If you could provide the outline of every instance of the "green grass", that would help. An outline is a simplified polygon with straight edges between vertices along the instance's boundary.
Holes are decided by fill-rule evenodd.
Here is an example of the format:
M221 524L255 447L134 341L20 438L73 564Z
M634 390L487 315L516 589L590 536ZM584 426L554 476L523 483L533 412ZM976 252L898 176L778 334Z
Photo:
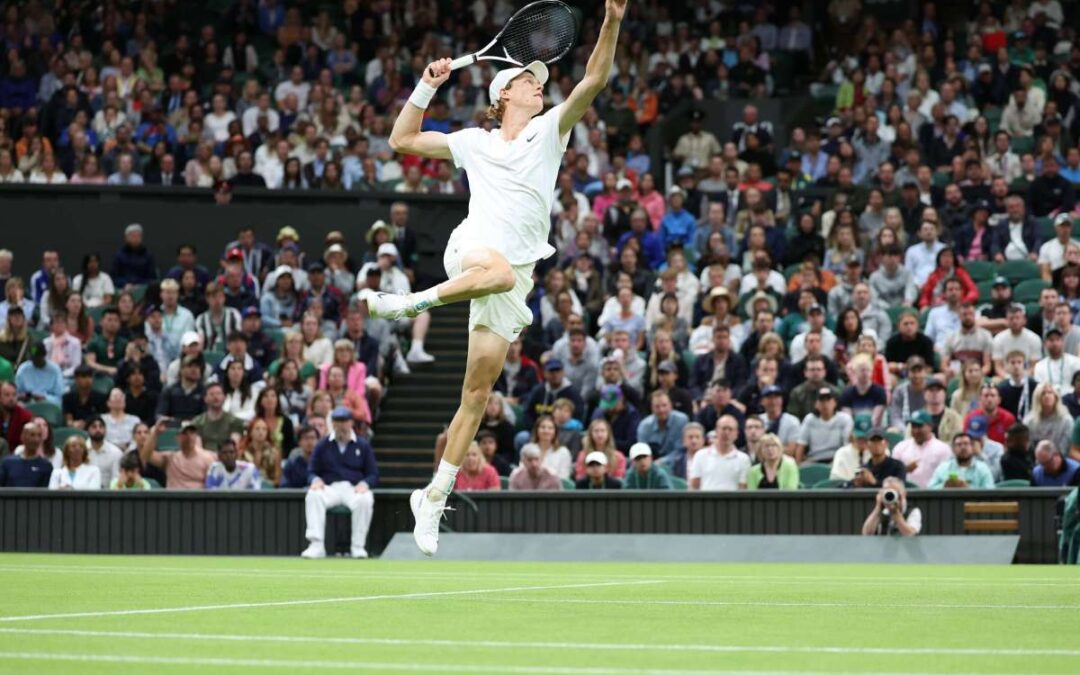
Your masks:
M0 673L287 673L349 670L356 672L552 673L564 675L754 671L841 672L1080 672L1080 577L1074 568L1048 567L483 563L167 557L0 555L3 586L0 614Z

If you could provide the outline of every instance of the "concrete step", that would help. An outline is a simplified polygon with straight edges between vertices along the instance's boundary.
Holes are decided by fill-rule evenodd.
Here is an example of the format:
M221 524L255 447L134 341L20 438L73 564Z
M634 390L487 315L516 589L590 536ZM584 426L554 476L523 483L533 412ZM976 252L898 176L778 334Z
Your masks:
M429 481L431 477L401 476L394 475L386 476L380 474L379 488L415 489L424 487Z
M441 432L446 424L446 422L433 421L424 421L419 419L409 420L388 420L380 419L378 427L378 431L380 435L436 435Z
M433 451L436 434L422 435L385 434L377 430L374 439L374 443L377 453L379 447L386 447L407 448L411 449Z

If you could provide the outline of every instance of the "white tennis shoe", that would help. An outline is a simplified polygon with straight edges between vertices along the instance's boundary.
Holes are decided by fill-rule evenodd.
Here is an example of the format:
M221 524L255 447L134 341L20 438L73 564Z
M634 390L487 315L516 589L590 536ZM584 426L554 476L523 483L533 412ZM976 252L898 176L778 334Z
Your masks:
M434 501L429 495L430 487L413 491L410 497L410 505L415 520L414 533L414 539L420 551L427 556L432 556L437 552L440 527L440 523L446 508L447 495L443 495Z
M307 559L321 559L326 557L326 552L324 546L321 542L311 542L309 546L301 553L301 557Z
M368 311L371 317L395 320L415 317L417 313L408 300L409 295L400 295L389 293L372 291L362 296L367 303Z

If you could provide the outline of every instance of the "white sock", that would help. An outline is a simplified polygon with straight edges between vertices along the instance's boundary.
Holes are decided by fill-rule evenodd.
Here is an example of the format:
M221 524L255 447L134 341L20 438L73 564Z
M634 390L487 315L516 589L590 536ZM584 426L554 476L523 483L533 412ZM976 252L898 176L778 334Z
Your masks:
M446 459L442 459L431 484L431 488L438 491L442 495L447 495L452 491L460 466L449 463Z
M436 285L424 290L413 293L410 298L411 305L417 312L425 311L430 308L440 306L444 304L439 298Z
M422 339L417 339L413 338L410 348L410 352L415 353L419 353L424 351L424 343Z

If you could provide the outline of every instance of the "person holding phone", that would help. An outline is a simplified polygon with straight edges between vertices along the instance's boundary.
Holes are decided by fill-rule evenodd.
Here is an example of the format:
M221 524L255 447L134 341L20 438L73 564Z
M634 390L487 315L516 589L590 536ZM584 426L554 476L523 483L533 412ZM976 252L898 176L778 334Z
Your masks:
M902 462L889 456L888 442L883 428L877 427L870 430L867 435L867 448L869 456L869 461L857 468L850 483L851 487L861 488L876 487L884 484L887 479L894 478L903 482L906 477L906 468Z

